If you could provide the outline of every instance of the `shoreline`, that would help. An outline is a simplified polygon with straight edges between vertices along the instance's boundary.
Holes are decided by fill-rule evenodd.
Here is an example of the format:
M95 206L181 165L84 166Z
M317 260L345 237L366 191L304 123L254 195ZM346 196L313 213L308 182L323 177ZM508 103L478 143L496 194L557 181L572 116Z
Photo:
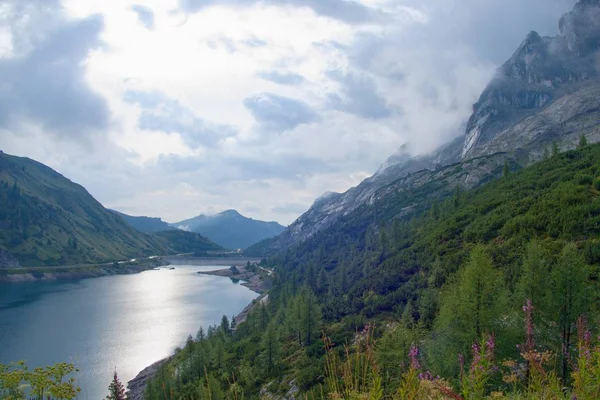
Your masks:
M234 272L231 268L227 268L209 271L199 271L196 273L203 275L227 277L234 281L242 281L241 285L246 287L259 294L265 293L271 286L272 282L269 278L271 272L260 268L261 267L254 267L254 270L248 270L246 266L242 265L243 266L236 266L238 271Z
M236 326L245 321L249 313L259 304L265 304L268 300L268 290L271 286L271 280L267 277L271 276L271 272L256 266L256 272L247 271L245 266L238 266L239 273L235 274L228 268L209 271L198 271L197 273L203 275L227 277L233 280L239 280L244 281L240 284L260 295L254 299L241 311L233 318L236 323ZM144 400L144 393L147 382L154 377L162 365L171 361L173 355L157 361L140 371L134 378L127 382L127 390L126 395L128 400ZM222 265L233 265L231 263Z
M120 261L107 263L83 265L61 266L29 267L24 267L0 269L0 283L16 283L42 281L71 280L77 280L115 275L136 274L159 267L183 265L196 265L229 266L233 265L242 266L249 261L255 262L255 258L207 257L192 257L185 255L168 256L157 256L126 261Z
M79 267L45 267L31 268L21 267L22 271L17 271L13 270L9 273L4 273L0 269L0 283L14 283L61 280L76 280L115 275L121 275L136 274L159 267L164 267L170 264L157 257L152 263L144 262L143 264L107 265L103 265Z

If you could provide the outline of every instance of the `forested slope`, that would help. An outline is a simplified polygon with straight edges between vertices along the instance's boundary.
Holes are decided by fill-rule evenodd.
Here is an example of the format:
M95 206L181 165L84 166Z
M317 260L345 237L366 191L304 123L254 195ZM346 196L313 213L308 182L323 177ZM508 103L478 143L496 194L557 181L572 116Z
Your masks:
M83 188L45 165L27 158L13 156L0 152L0 248L4 259L14 257L25 267L108 262L144 256L203 251L221 250L222 248L197 233L184 232L172 234L150 235L139 232L130 226L118 215L106 209ZM15 263L3 262L2 264L11 265Z
M600 145L586 146L583 139L581 149L555 155L521 171L512 173L506 167L503 177L472 191L459 190L432 202L418 217L392 219L382 206L379 217L373 217L376 208L364 210L299 247L268 261L276 270L276 281L268 306L260 307L233 333L226 322L196 336L155 379L148 389L148 399L161 398L163 384L178 397L203 398L210 392L212 398L255 398L260 395L312 391L315 397L359 395L402 398L408 381L413 382L417 391L427 382L449 389L432 398L480 398L495 392L518 398L569 398L586 386L577 367L588 354L600 354L581 338L590 338L598 320L598 263L600 259ZM349 345L349 364L340 363L344 343ZM363 384L355 385L348 380L358 372L364 373ZM366 235L359 232L351 220L367 224ZM471 364L484 371L475 377ZM328 338L324 344L320 337L323 331ZM590 367L588 379L597 371ZM369 224L362 217L371 215ZM444 380L432 378L439 374Z

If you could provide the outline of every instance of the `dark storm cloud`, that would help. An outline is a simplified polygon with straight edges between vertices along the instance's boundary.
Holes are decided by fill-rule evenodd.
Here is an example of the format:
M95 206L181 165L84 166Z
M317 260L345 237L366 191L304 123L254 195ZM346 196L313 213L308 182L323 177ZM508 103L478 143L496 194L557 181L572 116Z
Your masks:
M319 117L307 104L300 100L268 93L264 93L250 96L244 100L244 105L264 129L270 131L283 131L292 129L302 124L306 124L317 121Z
M327 76L331 79L340 83L341 87L341 94L336 93L332 93L328 95L330 103L333 108L366 118L375 119L388 117L391 113L385 101L377 92L376 82L364 73L350 73L344 74L338 71L328 71Z
M136 4L131 7L133 11L137 14L139 20L147 29L152 30L154 29L154 14L151 8L147 6L141 5Z
M159 92L128 91L123 98L127 102L140 105L142 112L138 122L139 129L161 131L167 133L178 133L186 145L195 149L202 147L213 147L217 145L224 139L235 136L237 132L235 128L225 125L212 123L197 117L193 111L183 106L176 100L170 98Z
M84 62L90 50L101 46L99 36L103 28L103 19L99 15L80 20L63 20L62 12L54 1L45 3L33 1L9 2L9 12L6 16L13 38L14 57L0 58L0 127L10 129L24 122L32 122L38 124L45 130L61 137L81 138L87 133L104 129L108 126L109 114L105 100L90 89L85 77Z
M319 15L330 18L335 19L351 24L359 24L372 22L386 19L386 15L383 13L351 0L180 0L180 4L183 9L189 12L196 12L213 5L222 5L224 4L242 6L249 6L260 3L281 6L304 7L309 8Z
M298 74L292 73L282 73L275 71L270 71L266 72L261 72L256 75L265 80L273 82L278 84L285 85L299 85L305 81L304 77Z

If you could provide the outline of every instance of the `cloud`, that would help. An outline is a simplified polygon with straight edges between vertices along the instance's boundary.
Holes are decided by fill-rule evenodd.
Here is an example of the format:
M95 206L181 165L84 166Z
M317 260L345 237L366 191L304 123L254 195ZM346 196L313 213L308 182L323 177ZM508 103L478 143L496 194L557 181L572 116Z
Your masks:
M180 4L183 9L189 12L197 12L207 7L218 5L250 6L256 4L263 4L301 8L308 8L318 15L342 21L351 24L360 24L384 20L387 16L382 11L373 9L353 0L180 0Z
M314 122L319 119L318 115L313 111L309 105L300 100L268 93L263 93L247 97L244 101L244 105L252 114L265 130L278 132L293 129L302 124L306 124Z
M152 30L154 29L154 14L151 8L147 6L135 4L130 7L137 15L139 20L147 29Z
M195 0L164 2L85 0L0 0L0 142L4 151L39 159L85 187L105 205L133 214L159 216L174 222L198 214L232 208L255 218L290 223L325 191L343 192L371 174L399 146L408 141L416 153L429 151L463 131L473 105L498 65L506 60L532 28L546 36L556 33L558 19L576 0L350 0ZM134 6L152 3L153 30L145 30Z
M306 210L306 205L299 203L284 203L284 204L274 207L272 207L271 211L278 214L294 214L298 215L304 213Z
M26 124L36 124L55 136L85 140L86 134L108 128L110 116L105 99L91 89L86 79L84 63L91 49L99 48L101 44L99 37L103 29L103 17L95 15L79 20L72 21L64 20L60 8L52 8L52 1L45 7L36 2L26 1L22 3L7 3L8 12L3 16L9 20L15 53L12 57L0 58L0 75L2 79L0 86L0 128L15 129Z
M285 85L298 85L304 82L305 80L303 76L298 74L292 73L282 73L275 71L269 71L267 72L258 72L257 76L265 80L273 82L278 84Z
M193 149L203 147L215 147L224 140L237 134L237 130L232 126L208 122L196 116L193 111L183 106L176 100L170 98L159 92L129 91L125 93L124 100L129 103L141 105L142 109L138 124L140 130L161 131L165 133L178 133L186 144Z
M388 108L385 100L377 93L376 82L364 73L350 73L344 74L339 71L330 71L326 73L328 77L340 83L341 89L341 93L331 93L328 95L331 106L336 109L358 115L364 118L371 118L376 119L389 117L391 112Z

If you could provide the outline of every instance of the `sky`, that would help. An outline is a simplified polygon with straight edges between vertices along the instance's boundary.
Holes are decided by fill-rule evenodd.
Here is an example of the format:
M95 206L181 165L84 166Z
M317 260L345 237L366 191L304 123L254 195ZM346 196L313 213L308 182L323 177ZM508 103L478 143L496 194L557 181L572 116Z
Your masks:
M290 224L326 191L343 192L369 176L399 147L408 142L414 154L425 154L462 133L475 101L491 77L532 29L543 35L557 35L559 17L573 7L574 0L93 0L0 0L0 149L10 154L30 157L48 165L84 187L105 206L130 214L160 217L172 223L204 213L234 209L253 218Z

